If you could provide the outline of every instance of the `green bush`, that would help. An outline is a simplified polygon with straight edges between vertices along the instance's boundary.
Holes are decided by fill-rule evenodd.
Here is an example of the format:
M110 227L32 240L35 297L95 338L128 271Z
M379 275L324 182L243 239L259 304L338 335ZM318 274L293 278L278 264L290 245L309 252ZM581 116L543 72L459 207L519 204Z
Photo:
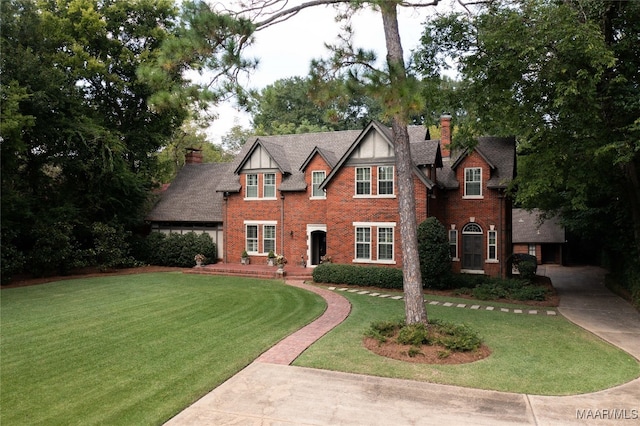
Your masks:
M478 349L482 342L482 340L477 333L466 324L455 324L438 320L432 320L430 324L434 325L437 335L436 343L440 344L449 350L457 352L472 351Z
M397 340L401 344L407 344L411 345L418 346L425 344L431 344L432 342L431 336L428 328L426 324L420 323L412 324L406 325L400 329Z
M537 260L536 256L531 255L527 254L517 253L510 256L513 265L518 272L521 278L530 282L534 281L537 271Z
M417 234L420 265L422 276L423 286L427 288L444 289L451 288L451 260L448 236L446 229L435 217L429 217L418 226Z
M14 244L8 243L4 240L2 244L2 249L0 252L0 271L1 283L4 284L8 283L14 275L23 271L26 262L25 257L22 252L17 249Z
M363 286L370 286L389 289L403 289L403 278L401 269L384 267L348 265L327 263L319 265L313 270L313 278L315 282Z
M203 254L206 259L206 263L215 263L217 259L217 250L215 244L209 235L205 233L199 234L192 232L181 234L174 233L166 234L158 232L152 232L145 240L138 250L143 261L153 265L183 267L191 267L195 265L194 258L196 254Z
M50 226L45 224L39 224L31 231L31 236L35 243L27 255L28 269L34 276L41 276L52 273L63 275L69 273L73 269L78 267L85 266L84 261L85 256L79 248L72 231L73 227L69 224L64 222L58 222Z
M90 251L93 256L93 262L103 270L120 267L131 267L136 265L136 261L130 254L130 248L128 240L130 237L130 233L125 231L122 225L113 226L103 223L97 222L92 225L91 231L93 239L94 248Z
M532 285L528 282L524 280L514 279L506 279L486 277L464 280L459 277L455 277L460 283L464 282L469 285L476 283L474 287L462 287L455 293L460 294L470 295L479 300L496 300L500 299L529 300L533 300L544 301L548 292L546 288Z

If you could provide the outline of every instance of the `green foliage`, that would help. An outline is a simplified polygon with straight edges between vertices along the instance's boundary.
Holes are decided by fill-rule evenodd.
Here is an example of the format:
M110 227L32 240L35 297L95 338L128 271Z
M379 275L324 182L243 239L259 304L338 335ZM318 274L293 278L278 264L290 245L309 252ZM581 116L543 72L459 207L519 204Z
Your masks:
M15 274L22 272L24 269L26 262L24 254L11 243L2 242L2 249L0 252L0 272L1 284L5 284L9 282Z
M385 342L397 332L401 328L405 325L403 320L395 321L384 320L380 320L372 323L365 333L365 336L373 338L377 340L381 343Z
M451 260L448 236L445 227L434 217L429 217L418 226L418 246L422 278L424 287L437 289L450 288L451 282Z
M517 269L519 273L521 278L529 282L533 281L536 275L537 269L537 257L532 255L526 254L517 253L510 256L513 266Z
M35 243L29 252L27 259L27 268L33 275L40 276L50 273L65 274L75 267L82 266L80 253L77 242L72 233L72 226L67 223L58 222L46 227L44 226L38 226L32 230L32 237L35 241Z
M397 342L403 344L408 345L419 346L425 344L431 344L432 338L430 334L429 330L426 324L422 323L418 323L416 324L409 324L402 327L398 333Z
M94 223L91 230L94 243L94 247L92 251L95 263L103 270L120 267L129 267L133 266L137 263L134 258L130 256L130 249L129 240L131 235L123 229L122 225L113 226L102 223Z
M166 234L158 232L152 232L145 240L141 254L142 260L150 264L164 266L187 267L192 267L195 263L194 258L196 254L203 254L210 263L215 263L217 256L217 251L216 246L211 237L205 233L197 234L193 232L182 234L174 233Z
M482 343L482 340L477 333L472 328L465 324L456 324L448 322L435 320L431 322L435 329L437 336L436 342L451 351L458 352L472 351L478 349Z
M313 278L315 282L330 283L363 286L371 286L390 289L403 289L403 276L401 270L393 268L370 266L362 266L326 263L317 266L313 272Z
M496 300L501 299L524 300L535 300L544 301L548 292L546 288L530 284L530 282L525 280L494 278L483 276L477 276L474 280L463 274L455 277L457 282L458 294L468 294L479 300Z

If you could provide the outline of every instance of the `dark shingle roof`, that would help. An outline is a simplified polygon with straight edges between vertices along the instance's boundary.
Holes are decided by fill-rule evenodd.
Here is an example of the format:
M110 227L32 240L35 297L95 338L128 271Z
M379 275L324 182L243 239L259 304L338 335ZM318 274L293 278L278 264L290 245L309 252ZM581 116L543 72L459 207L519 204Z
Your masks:
M176 177L167 190L162 193L158 202L147 216L147 220L157 222L223 222L223 194L215 191L221 179L230 169L230 163L204 163L202 164L186 164L178 173Z
M540 224L540 212L536 209L530 212L524 209L513 209L512 216L512 243L565 243L565 231L556 218L548 219Z

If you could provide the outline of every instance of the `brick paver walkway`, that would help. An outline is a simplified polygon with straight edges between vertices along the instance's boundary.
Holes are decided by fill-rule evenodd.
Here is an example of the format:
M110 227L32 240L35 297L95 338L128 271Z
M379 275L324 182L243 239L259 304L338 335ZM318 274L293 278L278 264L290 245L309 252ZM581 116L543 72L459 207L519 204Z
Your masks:
M300 354L321 337L346 319L350 312L351 306L347 299L340 295L328 290L305 284L301 281L287 280L287 284L308 290L320 295L327 301L327 308L321 317L281 341L258 357L254 362L287 365L291 364Z

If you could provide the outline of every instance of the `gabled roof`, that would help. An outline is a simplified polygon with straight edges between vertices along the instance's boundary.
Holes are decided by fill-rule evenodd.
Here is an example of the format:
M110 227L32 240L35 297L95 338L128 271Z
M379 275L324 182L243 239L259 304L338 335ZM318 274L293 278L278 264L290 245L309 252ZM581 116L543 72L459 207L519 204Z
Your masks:
M522 209L513 209L512 214L512 243L565 243L565 230L560 224L557 218L548 219L543 222L540 221L540 211L536 209L529 211Z
M414 172L423 183L430 189L436 185L416 166L437 163L438 154L440 153L438 141L425 141L423 136L426 131L423 126L408 126L409 133ZM387 143L391 146L393 145L393 135L392 130L374 119L366 126L345 152L327 177L320 186L323 190L343 166L349 159L355 150L370 131L376 131L382 135ZM428 159L430 154L433 159ZM414 154L414 147L416 152Z
M491 169L491 177L487 183L487 187L493 189L505 189L514 178L516 171L516 149L514 137L480 137L476 146L473 151L477 153L488 164ZM443 160L444 167L438 177L438 182L444 187L448 189L457 189L460 185L455 176L455 169L473 152L469 149L465 149L457 152L452 152L451 158Z
M319 154L329 166L330 168L334 167L338 160L334 152L324 149L320 148L316 146L312 151L307 158L300 167L300 171L304 171L309 163L313 158L317 154Z
M239 173L249 159L260 145L266 151L276 164L281 173L286 174L291 174L291 170L289 163L282 146L257 138L253 143L248 153L244 156L234 172L235 173Z
M159 200L147 216L146 220L156 222L223 222L223 194L216 191L220 179L230 170L230 163L203 163L201 164L185 164L167 190L162 193Z

